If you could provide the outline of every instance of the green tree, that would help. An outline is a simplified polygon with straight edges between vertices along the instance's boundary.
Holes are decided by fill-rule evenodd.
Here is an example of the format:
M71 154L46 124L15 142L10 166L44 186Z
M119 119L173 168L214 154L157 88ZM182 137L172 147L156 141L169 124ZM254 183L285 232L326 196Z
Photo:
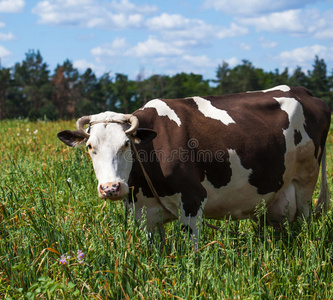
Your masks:
M326 100L332 112L333 110L333 70L332 68L330 76L328 76L328 87L329 91L328 91Z
M289 81L289 85L292 86L301 86L308 87L308 80L305 73L302 71L301 67L298 66L293 73L291 77L290 75Z
M81 98L80 90L78 86L79 84L79 73L77 69L73 65L71 61L67 60L61 65L58 65L53 76L51 80L52 88L52 99L57 112L59 118L70 118L72 119L77 117L76 110L76 106L79 105Z
M221 66L218 67L217 72L217 78L218 85L215 89L221 94L226 94L235 93L260 89L259 79L257 70L252 64L252 63L247 60L243 60L241 65L238 65L232 69L229 68L228 64L224 62Z
M128 96L129 96L127 92L128 92L128 77L129 76L118 73L116 75L115 86L117 93L118 101L118 105L121 111L122 111L127 114L129 113L128 102Z
M209 80L203 80L202 75L194 74L192 73L188 74L184 73L180 73L175 75L171 77L169 82L165 89L165 98L179 98L195 96L202 95L207 95L211 93L211 89L209 85Z
M106 110L113 111L119 111L119 103L117 104L118 99L117 94L116 88L112 78L109 73L106 73L100 77L98 82L100 89L101 94L104 99L105 103Z
M213 82L217 83L216 89L216 93L221 95L225 94L230 93L230 85L229 78L231 70L229 67L229 65L227 62L223 61L222 65L219 65L217 69L216 74L217 80L213 80Z
M282 73L281 72L280 74L278 69L276 69L273 78L273 86L284 85L286 84L287 86L289 83L289 72L288 68L285 68Z
M230 92L233 93L248 91L251 91L260 89L259 83L259 79L255 68L252 64L252 63L247 60L243 60L241 65L236 66L234 69L232 69L229 76L230 80Z
M77 106L77 115L83 115L99 113L106 110L106 98L103 92L102 84L96 77L92 70L89 68L79 77L79 88L81 97L78 105Z
M21 63L17 63L14 68L14 75L15 83L18 88L19 93L21 97L21 104L26 105L27 112L25 114L29 117L43 117L43 106L49 101L50 91L49 72L47 64L44 62L42 57L39 51L29 50L26 54L26 59ZM22 112L26 111L25 109L20 111Z
M123 74L117 73L116 76L114 86L115 90L116 100L115 105L119 111L126 114L131 112L139 107L140 107L136 91L136 82L134 81L128 80L128 76Z
M325 61L317 56L316 55L315 60L313 66L313 70L308 72L309 80L309 88L317 97L325 99L328 95L329 89L327 74L327 67Z
M4 68L0 69L0 119L2 120L8 117L7 112L7 104L6 102L9 88L11 84L11 76L10 69L9 69Z

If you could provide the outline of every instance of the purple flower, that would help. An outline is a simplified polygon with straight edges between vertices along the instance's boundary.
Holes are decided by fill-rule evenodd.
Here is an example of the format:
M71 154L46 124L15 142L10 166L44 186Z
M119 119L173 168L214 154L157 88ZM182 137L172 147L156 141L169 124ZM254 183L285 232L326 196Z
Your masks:
M79 263L82 264L83 262L83 258L84 260L85 255L82 250L78 250L77 253L77 258Z
M64 254L63 256L62 254L61 258L58 263L61 265L68 265L68 262Z

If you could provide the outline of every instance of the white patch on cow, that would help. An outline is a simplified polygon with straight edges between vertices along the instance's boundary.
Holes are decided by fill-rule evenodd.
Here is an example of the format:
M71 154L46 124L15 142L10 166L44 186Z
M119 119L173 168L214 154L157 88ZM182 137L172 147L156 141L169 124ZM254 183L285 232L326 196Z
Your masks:
M303 109L301 105L297 100L293 98L283 97L274 97L275 100L280 104L281 110L285 111L288 114L289 126L288 128L283 130L286 140L287 153L295 149L296 147L294 140L294 134L296 129L302 135L302 140L298 146L305 145L310 139L304 127L305 123L305 119Z
M169 196L160 197L163 204L167 209L167 210L159 203L155 197L146 197L143 193L141 188L139 188L139 192L136 194L137 200L134 204L135 206L135 216L137 220L141 220L143 216L143 212L146 211L147 227L149 231L152 231L157 224L161 224L178 218L178 211L181 205L181 193L177 193L173 195Z
M123 120L124 118L124 114L120 113L118 113L110 111L106 111L98 114L91 115L91 122L101 121L118 120Z
M227 185L220 188L215 188L206 177L202 184L207 192L208 199L204 209L205 216L209 218L221 218L225 216L230 216L235 219L241 219L253 217L253 212L256 206L264 200L270 202L274 194L273 192L263 195L258 194L256 187L251 185L248 180L252 172L252 169L246 169L242 166L241 161L235 150L230 149L228 150L229 156L230 166L232 170L232 174L230 182Z
M273 91L279 91L286 92L290 91L290 87L286 85L280 85L269 89L263 90L261 91L264 93L270 92Z
M152 108L156 109L158 115L161 116L166 116L171 120L175 122L176 122L179 127L181 126L181 121L180 119L174 110L168 106L165 102L159 99L155 99L150 101L146 104L139 110L143 110L147 108Z
M130 147L124 148L125 143L129 140L124 130L130 126L117 123L98 123L91 126L90 131L90 136L87 141L87 145L90 145L89 153L91 157L96 176L98 180L98 184L97 188L100 196L99 186L111 183L120 183L121 187L120 192L121 195L126 195L128 191L128 187L127 183L132 166L131 153ZM100 121L123 120L124 115L122 114L111 112L106 112L90 116L92 122Z
M256 91L249 91L246 93L252 93L261 92L265 93L273 91L278 91L287 92L291 90L289 86L285 85L280 85L269 89Z
M227 111L219 109L213 106L209 100L204 99L200 97L192 97L194 101L197 105L198 106L198 110L207 117L221 121L223 124L228 125L235 122L228 113Z
M146 212L147 227L148 231L152 231L158 224L162 224L178 218L180 210L180 222L185 225L190 227L192 229L193 239L196 246L200 238L200 234L201 226L197 226L198 221L201 222L203 213L201 206L196 216L186 216L181 200L182 198L182 193L177 193L173 195L160 197L160 199L163 204L163 206L159 203L155 197L146 197L143 193L141 188L139 188L139 192L136 195L138 201L134 203L135 207L135 216L136 220L141 220L143 216L143 212ZM206 198L202 205L203 208L207 200Z
M281 190L281 194L278 201L285 202L284 198L289 197L289 202L293 201L291 197L288 195L288 191L283 194L283 190L288 188L288 185L294 183L296 197L297 211L298 216L308 217L309 213L309 208L313 192L318 176L319 166L314 155L315 153L315 147L313 142L305 130L305 118L302 106L295 98L278 97L280 98L274 98L280 105L281 109L288 114L289 123L289 127L283 130L286 142L286 151L284 159L286 169L284 173L283 179L285 183ZM296 146L294 139L295 129L302 135L302 139Z

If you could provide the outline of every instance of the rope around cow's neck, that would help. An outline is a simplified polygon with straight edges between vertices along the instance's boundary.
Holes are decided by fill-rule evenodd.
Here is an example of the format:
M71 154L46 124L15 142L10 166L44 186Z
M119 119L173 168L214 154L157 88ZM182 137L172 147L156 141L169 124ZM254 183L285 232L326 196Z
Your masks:
M163 208L174 216L176 215L168 208L164 205L157 192L153 185L152 181L151 181L149 176L144 167L142 162L140 158L137 150L135 145L134 138L131 136L130 138L133 150L136 158L139 163L145 178L150 189L153 195L158 202Z

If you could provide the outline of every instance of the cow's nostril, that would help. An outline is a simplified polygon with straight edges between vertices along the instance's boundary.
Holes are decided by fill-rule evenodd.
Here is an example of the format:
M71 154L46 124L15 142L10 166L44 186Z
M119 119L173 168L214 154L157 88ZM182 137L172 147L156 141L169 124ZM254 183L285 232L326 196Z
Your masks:
M119 195L119 192L121 187L121 183L119 181L118 183L110 182L111 183L101 184L100 183L99 189L101 194L108 197L117 196Z

